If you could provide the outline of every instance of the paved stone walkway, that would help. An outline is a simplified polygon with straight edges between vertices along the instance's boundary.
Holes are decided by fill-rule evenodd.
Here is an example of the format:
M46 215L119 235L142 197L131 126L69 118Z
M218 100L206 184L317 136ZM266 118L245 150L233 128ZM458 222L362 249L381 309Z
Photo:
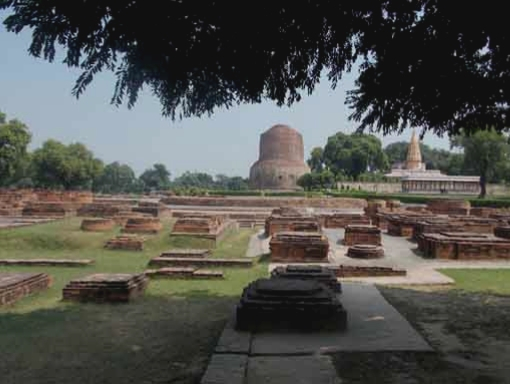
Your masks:
M235 316L231 317L220 338L209 366L202 380L202 384L231 383L236 384L289 383L341 383L328 354L342 352L411 351L432 351L431 347L400 313L391 306L373 285L346 283L343 287L343 293L338 295L348 314L348 325L346 331L311 332L279 331L250 333L235 330Z

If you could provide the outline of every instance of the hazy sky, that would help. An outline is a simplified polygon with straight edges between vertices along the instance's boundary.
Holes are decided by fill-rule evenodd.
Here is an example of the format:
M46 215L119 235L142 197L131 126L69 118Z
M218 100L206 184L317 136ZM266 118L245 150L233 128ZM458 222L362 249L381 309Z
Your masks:
M303 133L306 155L312 147L325 145L328 137L339 131L350 132L355 128L355 123L348 121L349 109L344 105L345 91L353 87L354 74L348 74L336 90L331 90L327 82L321 84L313 95L290 108L278 108L273 104L243 105L227 110L218 110L212 117L192 118L174 122L161 116L159 101L147 92L143 93L135 107L130 111L125 106L118 108L110 105L114 82L114 76L106 73L99 76L80 99L76 100L70 93L79 71L71 70L59 62L50 63L29 56L27 50L30 40L29 32L18 35L6 32L2 24L0 30L0 46L2 50L0 65L0 109L10 117L17 117L28 125L33 135L32 149L51 137L66 143L79 141L87 145L97 156L107 163L117 161L129 164L138 173L157 162L164 163L175 177L185 171L204 171L209 173L247 176L251 165L258 156L259 135L273 125L279 123L288 124ZM424 142L432 146L448 148L448 141L427 133ZM401 136L380 136L384 144L409 139L411 132L407 131ZM0 21L5 17L0 12Z

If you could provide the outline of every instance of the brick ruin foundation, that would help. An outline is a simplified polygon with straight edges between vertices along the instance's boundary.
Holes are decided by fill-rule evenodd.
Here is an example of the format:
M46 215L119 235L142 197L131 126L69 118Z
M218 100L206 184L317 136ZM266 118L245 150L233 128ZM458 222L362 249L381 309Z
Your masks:
M104 247L106 249L117 250L142 251L145 243L145 238L137 235L119 235L107 241Z
M402 213L396 214L388 214L384 215L384 219L387 223L387 231L389 235L396 236L411 238L413 237L415 224L419 221L427 220L432 219L432 220L437 219L437 215L425 214L421 214L413 212L411 213Z
M494 235L498 237L506 239L510 239L510 226L506 225L504 226L498 226L494 228Z
M253 265L253 259L249 258L224 258L226 259L219 258L189 257L168 257L163 254L162 255L155 257L150 260L148 265L151 267L191 267L196 269L218 267L228 267L251 268Z
M435 214L454 215L469 215L470 210L471 206L469 201L464 200L444 199L435 199L427 202L427 210Z
M164 252L160 254L160 257L179 258L206 258L211 256L211 249L193 249L183 248L181 249L172 249Z
M128 302L143 294L148 284L149 280L145 274L112 274L100 273L73 280L66 285L63 290L63 300L77 301L82 302L96 302L100 303L107 302Z
M168 267L152 270L146 270L145 273L148 277L153 278L181 279L193 279L191 280L203 279L207 280L224 279L224 275L222 271L218 270L199 269L192 267Z
M315 198L293 197L284 198L280 197L201 197L175 196L171 196L161 199L161 203L169 205L186 206L226 207L279 207L286 206L290 207L336 209L363 209L367 205L366 200L355 198Z
M272 236L278 232L287 232L291 231L304 232L321 232L321 227L319 220L309 215L305 215L295 210L286 210L282 208L273 210L272 214L265 220L265 232L266 236Z
M427 233L420 235L417 239L418 245L418 249L423 253L424 257L430 258L460 260L476 260L499 259L510 259L510 240L497 237L491 234L486 234L462 232L443 232L439 233Z
M384 250L382 247L375 245L358 244L349 247L347 252L347 256L351 258L362 259L376 259L384 257Z
M329 243L327 237L321 233L303 232L278 232L270 239L271 262L328 262Z
M44 273L16 273L12 272L6 273L1 272L0 275L0 306L12 304L26 296L46 289L50 287L52 281L50 276Z
M365 266L351 266L341 265L339 266L331 267L335 274L339 278L362 277L373 277L406 276L407 273L406 270L390 268L391 267Z
M207 216L205 215L201 217L182 217L176 220L170 236L190 236L204 238L218 241L222 239L224 235L231 231L237 231L239 227L238 223L232 220L227 219L223 216Z
M363 225L370 225L370 218L363 214L351 213L334 213L330 214L324 215L324 228L344 228L348 225L354 224Z
M381 230L377 226L371 225L348 225L345 229L345 233L343 241L344 245L350 246L358 244L363 244L374 245L378 246L382 244L381 235Z
M268 329L290 329L294 328L306 330L333 329L344 330L347 325L347 313L341 304L336 294L325 285L313 280L306 280L282 278L278 278L259 279L249 284L244 290L236 309L236 328L240 330L253 331Z
M159 218L151 217L141 217L137 218L131 218L127 219L125 226L121 229L123 233L137 234L156 234L162 229L162 225Z
M81 230L85 231L100 232L104 232L113 230L116 224L112 219L106 219L96 218L94 219L83 219L81 225Z

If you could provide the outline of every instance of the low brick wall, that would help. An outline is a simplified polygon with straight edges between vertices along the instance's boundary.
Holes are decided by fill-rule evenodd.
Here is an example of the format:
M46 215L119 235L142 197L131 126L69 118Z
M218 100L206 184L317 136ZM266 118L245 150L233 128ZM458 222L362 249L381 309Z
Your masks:
M382 267L360 266L348 266L343 265L336 267L331 267L335 273L337 277L341 278L358 277L371 277L394 276L406 276L407 273L406 270L390 268L391 267Z
M232 259L210 258L195 258L187 257L183 258L165 257L158 256L150 260L149 266L168 267L192 267L196 268L225 267L238 267L249 268L253 266L253 260L248 258Z
M284 206L321 208L354 209L362 209L366 207L367 203L365 199L349 198L336 198L332 197L322 198L277 197L189 197L174 196L163 198L160 202L170 205L216 206L241 207L279 207Z
M344 228L348 225L366 225L370 224L370 218L362 214L338 213L334 213L336 214L324 215L324 228Z
M224 279L224 275L222 271L216 270L197 269L192 267L170 267L166 268L162 268L154 270L148 270L144 272L148 277L155 278L183 279L190 279L194 280L198 279L202 280L204 279L209 280L220 279Z
M0 266L46 266L69 267L77 267L88 266L94 264L94 260L90 259L32 259L0 259Z

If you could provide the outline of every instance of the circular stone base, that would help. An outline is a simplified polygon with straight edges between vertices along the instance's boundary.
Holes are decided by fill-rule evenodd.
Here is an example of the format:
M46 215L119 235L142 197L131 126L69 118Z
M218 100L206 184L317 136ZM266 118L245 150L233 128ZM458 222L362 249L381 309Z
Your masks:
M354 245L348 248L347 256L352 258L365 259L375 259L384 257L384 251L382 247L373 245Z

